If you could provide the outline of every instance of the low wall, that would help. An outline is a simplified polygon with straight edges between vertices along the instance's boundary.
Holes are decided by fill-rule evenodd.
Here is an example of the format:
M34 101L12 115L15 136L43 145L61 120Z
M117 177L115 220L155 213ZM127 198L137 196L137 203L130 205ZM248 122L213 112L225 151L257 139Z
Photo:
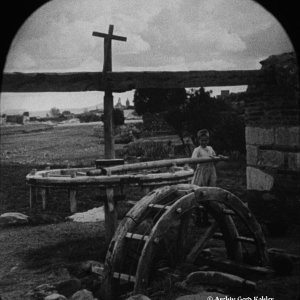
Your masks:
M277 199L288 211L292 211L295 207L299 207L300 177L300 129L299 122L300 118L299 103L299 87L297 65L296 57L294 53L288 53L276 56L272 56L261 62L263 69L272 69L272 73L276 80L276 85L271 86L263 85L249 86L245 101L246 142L247 156L247 188L249 196L250 205L255 202L264 202L264 200Z

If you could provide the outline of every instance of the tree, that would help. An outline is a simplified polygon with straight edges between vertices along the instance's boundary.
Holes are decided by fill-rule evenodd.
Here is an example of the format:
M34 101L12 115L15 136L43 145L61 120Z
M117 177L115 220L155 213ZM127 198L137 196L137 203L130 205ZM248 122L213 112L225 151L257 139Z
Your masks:
M160 89L137 89L134 96L135 109L139 115L147 112L156 113L160 113L168 124L173 127L179 136L185 146L184 137L189 136L196 147L198 145L197 133L199 129L206 128L211 132L212 137L211 141L213 146L218 152L223 151L231 151L236 150L245 153L245 137L244 122L243 118L233 111L230 105L226 104L224 100L211 97L211 91L205 91L204 87L192 90L187 94L184 89L174 89L170 90Z
M50 115L53 117L58 117L60 114L60 110L58 108L54 107L50 109Z
M64 110L62 113L63 116L66 116L71 115L71 112L67 110Z
M83 113L78 115L78 117L81 123L85 123L94 122L102 121L102 116L100 116L94 113L89 112L85 112Z
M197 134L198 130L205 128L212 132L213 132L217 125L221 119L220 112L227 109L227 107L223 101L211 97L211 92L207 92L202 86L200 89L191 91L188 95L187 100L185 104L184 111L185 129L188 133L193 141L194 145L198 145Z
M119 108L114 108L113 111L113 123L115 127L118 126L120 126L124 124L125 120L124 114L123 110L117 109ZM101 121L104 122L105 122L104 115L105 114L101 115Z
M160 89L146 88L144 89L136 89L133 100L134 104L135 110L137 114L142 115L148 112L153 113L157 113L167 111L171 107L178 106L184 103L186 96L186 92L184 88L172 89Z
M119 126L124 124L125 120L124 114L123 110L118 109L114 109L113 112L113 120L114 126Z

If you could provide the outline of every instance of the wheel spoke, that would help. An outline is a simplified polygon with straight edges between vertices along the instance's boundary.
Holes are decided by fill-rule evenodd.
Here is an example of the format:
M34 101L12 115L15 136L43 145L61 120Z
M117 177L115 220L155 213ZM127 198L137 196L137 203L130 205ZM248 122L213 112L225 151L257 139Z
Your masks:
M217 230L218 229L218 225L216 221L212 223L212 224L205 232L197 242L187 256L187 262L189 263L193 263L199 254L205 247L209 241L213 236Z

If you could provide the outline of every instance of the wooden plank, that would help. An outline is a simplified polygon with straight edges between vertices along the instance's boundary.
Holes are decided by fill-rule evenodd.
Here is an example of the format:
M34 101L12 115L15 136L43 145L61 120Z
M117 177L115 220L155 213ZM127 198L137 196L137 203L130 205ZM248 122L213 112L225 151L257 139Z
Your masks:
M45 210L46 210L46 202L47 204L46 197L46 189L44 188L42 188L40 192L41 193L42 201L42 209Z
M191 210L182 215L182 216L180 220L180 224L178 230L176 245L176 250L175 255L176 264L178 265L185 261L188 250L189 251L188 247L190 243L189 242L191 238L190 234L191 232L191 220L193 217L194 210ZM179 211L180 213L180 208Z
M207 158L187 158L169 159L146 162L143 162L131 164L115 166L106 169L111 171L111 173L122 172L135 171L145 169L168 167L172 166L175 162L178 165L192 164L196 164L210 162L215 162L219 161L228 160L228 158L221 157L215 156L217 157ZM99 170L95 169L97 170L93 170L92 175L96 175ZM161 174L157 174L158 177Z
M204 71L172 72L108 72L105 76L100 72L64 73L3 73L2 92L68 92L91 91L105 91L108 85L113 92L123 92L139 88L186 88L193 87L251 85L256 84L274 84L273 76L261 70L234 70L230 71Z
M34 187L31 185L29 185L29 206L30 210L31 210L33 206L34 192Z
M104 207L105 209L105 234L106 244L108 245L110 242L115 232L117 225L117 211L115 205L114 196L114 192L113 188L106 188L106 199Z
M202 285L209 285L228 288L236 290L248 291L252 291L252 292L256 290L256 283L252 281L247 280L244 278L234 275L226 273L213 271L196 271L189 274L186 278L181 284L182 287L185 287L189 285L201 282ZM250 297L245 299L251 299Z
M168 179L170 180L160 181L155 181L147 183L143 183L143 188L148 187L154 189L154 188L166 185L176 185L182 183L190 183L192 179L192 176L190 176L185 179L175 178L177 177Z
M201 256L200 255L197 259L197 264L204 264L229 273L244 276L247 278L255 276L269 276L274 274L274 272L270 268L257 266L253 266L241 263L234 262L230 260L213 259L205 258Z
M150 237L146 235L143 235L135 233L128 232L127 231L126 238L131 239L142 240L146 240Z
M205 247L207 243L211 238L214 234L217 229L218 229L218 225L217 222L214 222L205 232L197 242L190 252L187 257L187 262L190 263L194 263L194 262L199 254Z
M252 238L241 236L237 236L235 239L241 242L243 242L255 244L256 242L254 238ZM217 239L223 240L224 238L222 233L215 233L213 237Z
M111 72L112 70L112 58L111 41L111 37L113 33L113 29L114 27L113 25L109 25L109 31L108 35L104 38L104 57L103 70L103 74L107 75L106 74L107 72Z
M4 73L2 80L2 92L68 92L91 91L104 90L103 86L104 86L102 73L96 72L85 72L83 73Z
M227 215L236 216L235 212L233 210L227 209L223 209L223 213Z
M114 159L115 157L114 143L113 114L113 98L112 93L111 91L107 91L105 92L104 101L104 140L105 148L104 155L106 159Z
M161 205L159 204L149 204L149 207L159 209L168 209L170 206Z
M77 205L76 194L76 190L69 190L69 194L70 208L70 212L72 213L76 213L77 211Z
M119 279L122 280L129 282L135 282L136 280L134 276L122 273L114 272L113 274L113 278Z
M112 35L111 34L111 38L114 40L125 41L127 41L127 38L122 36ZM93 32L92 35L94 36L106 38L108 35L108 34L97 32Z

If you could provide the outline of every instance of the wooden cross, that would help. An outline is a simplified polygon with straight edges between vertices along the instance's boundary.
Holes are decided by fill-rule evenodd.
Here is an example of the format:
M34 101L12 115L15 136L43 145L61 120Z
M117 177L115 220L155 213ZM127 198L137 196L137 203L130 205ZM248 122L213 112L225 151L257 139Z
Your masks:
M107 85L105 89L104 102L104 144L105 142L104 154L106 159L111 159L115 158L114 142L113 135L113 97L111 87L110 89ZM109 25L109 29L108 34L97 32L93 32L93 36L101 37L104 38L104 54L103 71L103 75L107 75L105 74L112 71L112 51L111 40L127 41L127 38L121 36L113 35L113 25Z

